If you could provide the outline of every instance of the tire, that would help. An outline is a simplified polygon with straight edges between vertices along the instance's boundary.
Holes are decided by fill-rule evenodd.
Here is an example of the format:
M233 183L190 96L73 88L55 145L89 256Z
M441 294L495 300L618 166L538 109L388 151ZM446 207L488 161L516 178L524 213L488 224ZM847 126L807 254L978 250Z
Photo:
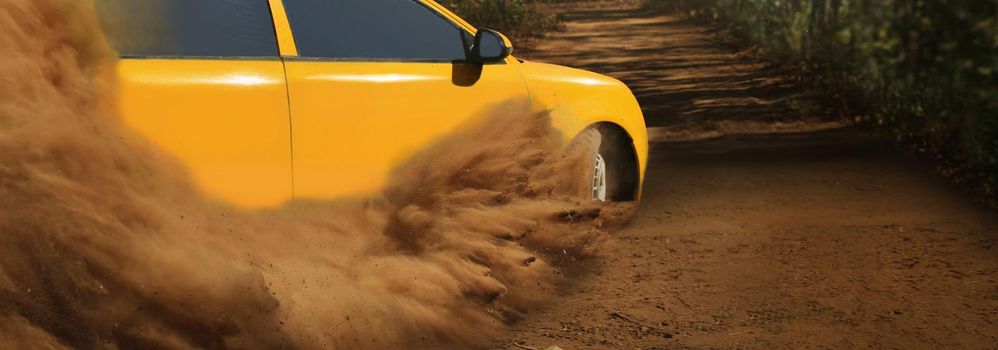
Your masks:
M590 130L594 139L598 141L598 146L593 147L592 171L589 173L592 177L590 190L591 198L595 201L608 202L622 202L635 200L637 185L637 168L632 143L629 136L622 130L609 127L597 127Z

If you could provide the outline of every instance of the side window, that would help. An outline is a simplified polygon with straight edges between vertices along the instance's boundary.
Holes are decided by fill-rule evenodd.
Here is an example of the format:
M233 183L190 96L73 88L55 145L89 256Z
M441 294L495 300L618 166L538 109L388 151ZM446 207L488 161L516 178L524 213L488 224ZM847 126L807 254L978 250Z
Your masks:
M110 42L122 56L229 57L275 57L279 55L268 0L96 0L96 8L101 24Z
M466 59L466 49L462 30L436 12L413 0L284 0L300 56L360 60L403 60L456 61Z

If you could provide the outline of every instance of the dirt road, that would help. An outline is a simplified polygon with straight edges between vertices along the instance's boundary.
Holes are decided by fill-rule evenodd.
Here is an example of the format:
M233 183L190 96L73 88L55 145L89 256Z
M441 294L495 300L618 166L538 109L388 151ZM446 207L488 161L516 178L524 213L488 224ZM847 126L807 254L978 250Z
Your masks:
M709 29L684 20L658 15L617 3L566 6L567 29L538 44L528 58L579 67L615 76L632 86L643 106L654 138L644 200L633 222L621 232L585 276L564 288L565 296L546 310L531 314L494 345L498 349L544 348L552 345L571 349L998 349L998 217L935 175L928 166L850 129L836 129L838 122L809 107L808 91L783 72L719 42Z

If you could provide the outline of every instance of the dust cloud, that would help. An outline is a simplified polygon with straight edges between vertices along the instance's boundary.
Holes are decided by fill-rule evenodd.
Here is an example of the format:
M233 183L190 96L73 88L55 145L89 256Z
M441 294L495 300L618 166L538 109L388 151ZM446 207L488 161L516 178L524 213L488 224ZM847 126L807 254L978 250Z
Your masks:
M608 228L621 221L630 208L595 204L583 199L590 144L566 145L544 114L529 113L525 103L514 101L484 115L410 159L396 170L386 191L374 198L316 202L294 202L276 210L242 211L200 196L178 162L163 157L112 114L114 55L103 40L90 2L77 0L0 0L0 171L0 343L6 348L460 348L481 346L506 325L549 300L572 266L598 254Z

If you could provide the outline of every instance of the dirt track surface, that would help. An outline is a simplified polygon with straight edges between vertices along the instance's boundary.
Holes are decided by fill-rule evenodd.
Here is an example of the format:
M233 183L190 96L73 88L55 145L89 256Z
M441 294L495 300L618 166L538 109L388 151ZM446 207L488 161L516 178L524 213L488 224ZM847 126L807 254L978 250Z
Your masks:
M850 129L834 129L838 122L809 107L807 90L774 68L720 43L709 29L690 22L618 4L563 7L568 19L566 30L540 43L528 58L579 67L614 76L628 83L641 101L654 137L643 203L632 224L615 234L615 240L582 278L565 287L565 297L546 310L531 314L494 345L497 349L545 348L553 345L573 349L998 349L998 214L975 203L932 172L930 168Z

